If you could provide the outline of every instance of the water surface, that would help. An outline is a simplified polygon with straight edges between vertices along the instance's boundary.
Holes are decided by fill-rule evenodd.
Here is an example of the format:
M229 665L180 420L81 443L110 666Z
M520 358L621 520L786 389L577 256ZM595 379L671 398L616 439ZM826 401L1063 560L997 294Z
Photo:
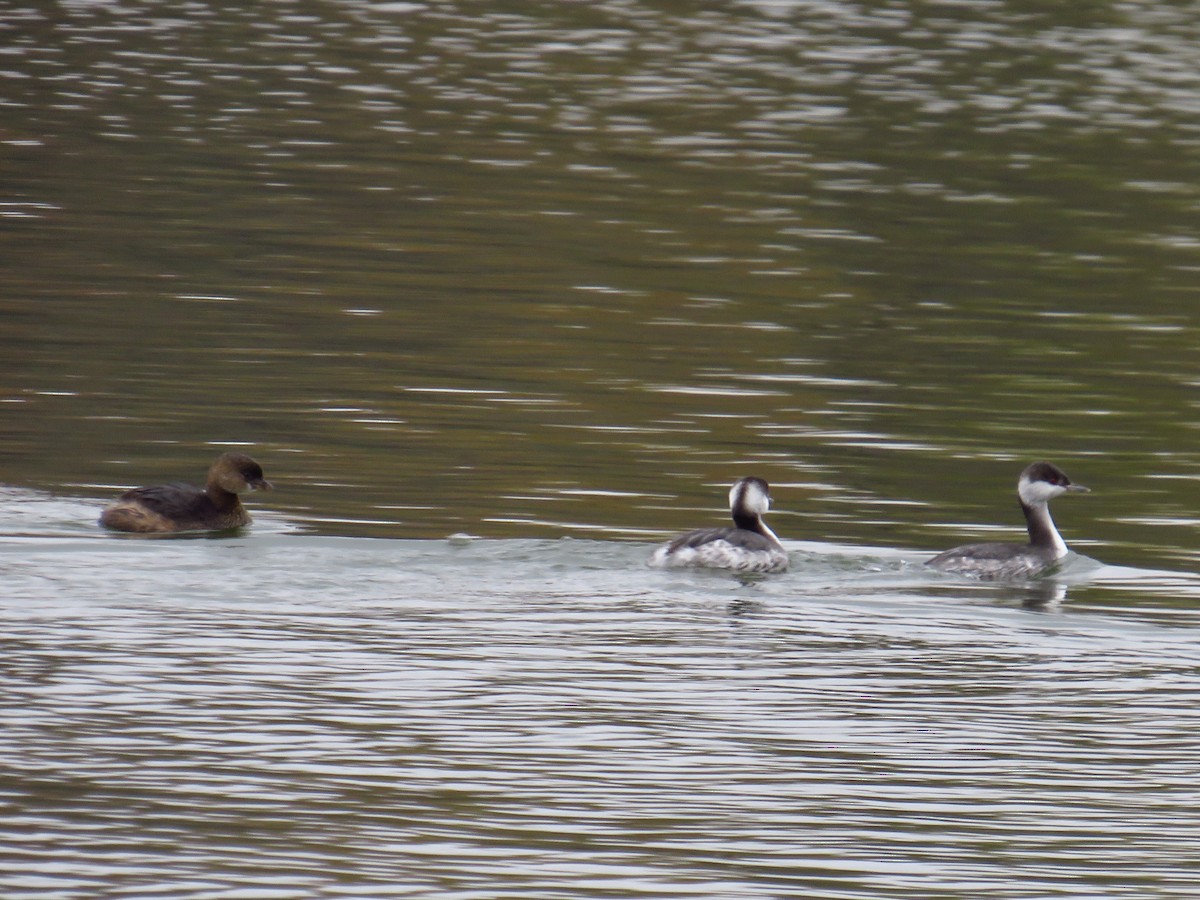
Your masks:
M1049 9L1034 4L750 2L318 3L297 0L235 8L198 0L172 6L16 3L0 14L0 247L0 605L6 643L0 747L0 883L5 897L964 897L1193 896L1197 651L1197 204L1200 22L1187 5L1136 3ZM278 490L251 498L256 526L236 537L141 540L101 535L94 522L102 503L126 485L201 479L211 459L230 446L254 454ZM1048 584L980 586L926 573L925 555L964 540L1021 536L1014 479L1032 459L1049 458L1094 492L1054 506L1077 560ZM774 526L794 553L790 574L744 583L716 573L657 573L642 564L654 539L723 521L727 485L748 473L772 482Z

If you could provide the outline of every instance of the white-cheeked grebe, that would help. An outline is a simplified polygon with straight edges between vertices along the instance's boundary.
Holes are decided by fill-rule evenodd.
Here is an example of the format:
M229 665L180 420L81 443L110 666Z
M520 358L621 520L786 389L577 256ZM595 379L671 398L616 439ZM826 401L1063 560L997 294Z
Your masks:
M1026 520L1029 543L983 543L960 546L946 551L928 560L926 564L941 570L964 575L981 580L1017 580L1037 577L1054 568L1069 552L1050 515L1048 504L1050 500L1065 493L1087 492L1088 488L1072 482L1062 470L1048 462L1036 462L1023 469L1018 482L1018 497Z
M788 569L788 556L775 534L764 523L762 517L769 509L771 500L767 482L758 477L745 477L734 483L728 495L735 527L703 529L688 532L657 548L649 560L650 565L658 567L701 567L727 569L739 572L776 573Z

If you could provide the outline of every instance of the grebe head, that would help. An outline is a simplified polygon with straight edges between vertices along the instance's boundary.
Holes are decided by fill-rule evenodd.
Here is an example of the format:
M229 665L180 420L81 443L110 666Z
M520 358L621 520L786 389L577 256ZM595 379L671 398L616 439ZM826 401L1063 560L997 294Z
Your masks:
M771 502L768 483L764 480L756 477L746 477L738 480L731 487L729 497L730 507L736 520L739 513L749 516L761 517L769 510Z
M237 494L252 490L269 490L273 487L265 478L261 466L249 456L236 452L226 452L215 461L209 471L208 482L209 486L216 486L229 493Z
M1047 462L1036 462L1028 466L1021 474L1018 483L1018 493L1022 502L1028 506L1038 506L1047 504L1049 500L1068 492L1081 493L1090 491L1085 486L1073 483L1061 469Z

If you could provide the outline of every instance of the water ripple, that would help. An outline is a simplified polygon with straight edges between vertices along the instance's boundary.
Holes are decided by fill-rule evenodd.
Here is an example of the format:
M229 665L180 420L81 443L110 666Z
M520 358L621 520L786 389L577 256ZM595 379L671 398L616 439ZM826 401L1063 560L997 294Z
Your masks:
M1195 615L1159 621L1154 608L1119 620L1087 603L1136 596L1159 576L1117 571L1068 587L1067 606L1025 610L1005 604L1005 588L918 599L934 583L899 559L805 549L794 574L747 586L708 573L664 573L644 568L644 546L585 542L398 542L278 536L225 541L5 543L2 565L56 573L59 586L52 598L18 574L6 603L0 789L8 805L5 892L20 897L55 884L74 892L118 884L125 893L209 897L302 890L312 896L379 896L381 882L463 896L590 895L618 890L630 896L770 896L820 885L842 896L937 896L1054 894L1060 877L1106 895L1186 895L1195 793L1185 757L1197 723ZM137 587L150 557L173 573L171 594ZM1200 594L1196 580L1175 575L1175 590ZM954 832L955 841L926 841L929 829Z

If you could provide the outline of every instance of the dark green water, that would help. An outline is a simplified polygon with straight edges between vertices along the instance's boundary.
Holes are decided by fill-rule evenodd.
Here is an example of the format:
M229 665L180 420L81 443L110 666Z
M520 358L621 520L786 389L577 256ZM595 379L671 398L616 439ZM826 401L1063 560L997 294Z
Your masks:
M173 5L13 4L0 14L0 562L10 660L0 789L11 804L7 838L42 835L9 858L6 896L366 896L908 897L1193 896L1196 883L1178 849L1195 826L1190 751L1200 658L1196 638L1200 293L1200 18L1191 4L605 3L280 3L226 6L199 1ZM1054 506L1063 535L1078 552L1120 569L1076 569L1061 587L987 589L925 577L921 553L985 535L1020 535L1016 473L1036 458L1052 459L1093 493ZM278 489L250 500L259 525L239 539L132 542L100 536L94 516L122 486L198 478L226 446L253 453ZM775 531L798 546L792 574L754 586L646 572L647 541L722 519L727 484L750 472L772 482ZM457 532L493 539L456 548L442 539Z
M724 484L751 468L778 485L777 503L794 537L937 547L958 531L936 523L1011 523L1010 487L1024 460L1047 456L1097 492L1068 511L1070 532L1125 563L1193 557L1194 549L1198 159L1190 60L1195 23L1175 7L1108 7L1056 19L1035 9L981 12L965 7L738 5L723 13L670 4L544 4L511 8L285 4L247 11L194 5L171 14L82 7L6 14L7 92L2 479L13 484L107 496L107 486L201 477L216 444L251 445L280 485L271 507L337 533L437 537L460 529L495 536L599 535L689 525L685 510L720 508Z

